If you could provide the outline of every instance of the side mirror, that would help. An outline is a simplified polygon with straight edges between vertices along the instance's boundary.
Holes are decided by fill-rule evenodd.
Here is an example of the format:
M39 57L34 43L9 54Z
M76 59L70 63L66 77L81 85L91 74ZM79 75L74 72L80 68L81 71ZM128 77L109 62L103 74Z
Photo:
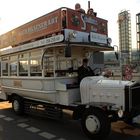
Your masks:
M71 57L71 47L69 41L68 43L65 47L64 53L65 51L65 57Z

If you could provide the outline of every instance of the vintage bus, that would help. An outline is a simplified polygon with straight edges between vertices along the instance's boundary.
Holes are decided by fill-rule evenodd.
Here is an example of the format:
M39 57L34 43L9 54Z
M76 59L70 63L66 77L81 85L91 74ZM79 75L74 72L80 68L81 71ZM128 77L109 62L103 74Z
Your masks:
M91 79L94 85L99 80L104 78L100 76L90 77L88 81L82 81L80 86L77 79L78 75L77 71L82 62L83 58L89 58L92 52L108 51L113 50L110 44L110 40L108 37L107 24L107 20L102 19L92 15L81 13L69 8L62 7L62 8L56 10L21 26L0 36L0 46L1 50L0 54L1 64L1 89L0 98L12 102L12 107L16 114L22 114L25 112L34 112L41 109L48 117L57 118L62 116L63 109L68 109L73 111L73 118L81 121L83 131L91 138L103 138L109 135L110 129L110 121L108 117L110 113L114 114L122 108L114 108L115 111L111 110L116 101L112 101L108 102L106 96L106 100L101 98L99 102L99 97L94 99L92 94L91 98L85 88Z

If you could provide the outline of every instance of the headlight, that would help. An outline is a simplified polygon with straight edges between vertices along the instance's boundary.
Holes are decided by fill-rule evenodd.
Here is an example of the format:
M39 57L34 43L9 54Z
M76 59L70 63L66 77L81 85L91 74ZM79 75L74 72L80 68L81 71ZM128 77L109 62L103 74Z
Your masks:
M119 109L121 110L118 110L118 117L121 118L122 118L124 114L123 110Z

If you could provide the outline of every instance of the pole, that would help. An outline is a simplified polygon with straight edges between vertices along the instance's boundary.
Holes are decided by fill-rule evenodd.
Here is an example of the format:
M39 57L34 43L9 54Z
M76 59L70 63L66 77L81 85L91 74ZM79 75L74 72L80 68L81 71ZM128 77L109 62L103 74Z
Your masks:
M88 1L88 9L90 9L90 1Z
M123 79L123 71L122 67L123 69L122 64L122 55L121 50L119 53L118 46L116 45L112 46L117 48L117 52L119 55L119 61L120 71L120 75L122 81Z

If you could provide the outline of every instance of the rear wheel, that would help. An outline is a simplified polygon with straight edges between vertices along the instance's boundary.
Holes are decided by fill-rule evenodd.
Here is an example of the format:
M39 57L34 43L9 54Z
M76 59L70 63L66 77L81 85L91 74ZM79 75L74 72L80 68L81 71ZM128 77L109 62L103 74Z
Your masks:
M24 112L24 103L22 98L18 96L14 96L12 99L12 107L14 111L17 115L22 115Z
M93 139L103 139L107 138L108 134L109 135L111 127L111 124L107 116L104 111L100 110L102 109L94 108L90 108L86 110L82 119L82 122L81 122L84 133L90 138Z

